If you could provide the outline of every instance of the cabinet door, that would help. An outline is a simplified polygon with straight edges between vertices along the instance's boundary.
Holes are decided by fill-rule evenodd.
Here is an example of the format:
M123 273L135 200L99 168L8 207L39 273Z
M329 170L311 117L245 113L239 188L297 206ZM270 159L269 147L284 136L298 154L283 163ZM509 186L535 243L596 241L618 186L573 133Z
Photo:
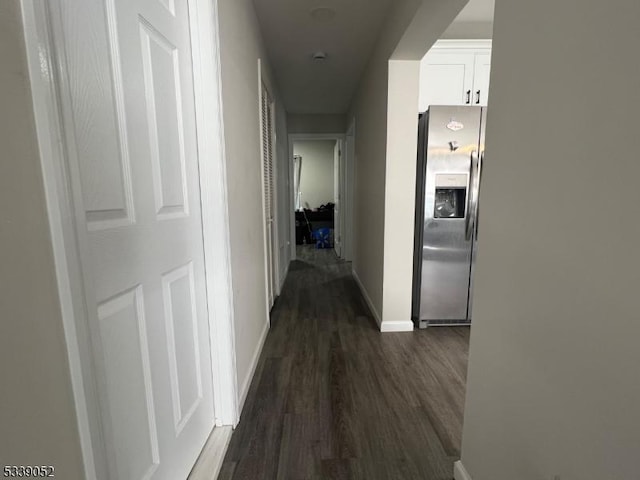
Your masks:
M428 53L421 62L420 79L419 106L419 112L426 111L430 105L467 105L473 101L472 90L475 57L473 54L459 53Z
M474 77L472 101L474 105L487 106L488 100L490 78L491 58L491 53L477 53L475 57Z

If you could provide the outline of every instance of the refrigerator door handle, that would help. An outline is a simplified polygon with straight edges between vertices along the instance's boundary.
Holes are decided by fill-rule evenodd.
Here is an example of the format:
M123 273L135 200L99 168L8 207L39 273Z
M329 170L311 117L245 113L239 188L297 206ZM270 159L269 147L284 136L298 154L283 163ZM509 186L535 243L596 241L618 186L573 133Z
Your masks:
M474 173L478 155L477 151L473 150L470 156L469 181L469 187L467 197L467 203L465 215L465 237L468 242L471 239L475 222L472 221L476 211L475 188L475 177Z
M484 156L485 152L482 150L478 159L477 180L475 208L474 222L475 226L475 237L477 241L478 235L479 213L479 196L482 177L482 171L484 160Z

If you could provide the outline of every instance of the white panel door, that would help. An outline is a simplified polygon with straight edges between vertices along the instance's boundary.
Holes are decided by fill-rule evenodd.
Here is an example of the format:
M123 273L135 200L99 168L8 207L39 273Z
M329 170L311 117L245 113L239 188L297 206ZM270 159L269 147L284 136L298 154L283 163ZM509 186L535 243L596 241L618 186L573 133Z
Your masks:
M335 205L334 210L334 249L337 255L340 259L342 256L342 203L341 199L342 195L342 172L341 143L340 141L336 141L334 149L334 201Z
M189 19L186 1L164 0L58 0L61 28L56 39L63 63L63 94L68 100L63 117L69 148L69 166L85 287L109 477L115 480L163 479L170 480L185 479L214 425L211 367L205 283Z
M428 53L421 62L419 96L419 112L425 112L430 105L471 105L471 91L473 82L474 54Z
M488 100L490 78L491 62L491 53L480 53L475 55L474 80L474 84L473 89L474 93L473 100L474 105L487 106Z

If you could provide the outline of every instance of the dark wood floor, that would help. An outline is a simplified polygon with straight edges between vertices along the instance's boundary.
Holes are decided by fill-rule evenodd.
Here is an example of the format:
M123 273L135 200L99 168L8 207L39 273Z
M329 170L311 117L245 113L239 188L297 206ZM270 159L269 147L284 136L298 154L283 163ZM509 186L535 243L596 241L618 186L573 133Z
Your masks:
M272 325L247 398L239 425L233 435L218 479L394 479L450 480L453 476L453 462L458 459L460 450L469 331L466 327L435 328L409 333L381 334L350 273L350 263L338 262L332 252L304 247L299 250L299 259L292 263L282 294L272 312Z

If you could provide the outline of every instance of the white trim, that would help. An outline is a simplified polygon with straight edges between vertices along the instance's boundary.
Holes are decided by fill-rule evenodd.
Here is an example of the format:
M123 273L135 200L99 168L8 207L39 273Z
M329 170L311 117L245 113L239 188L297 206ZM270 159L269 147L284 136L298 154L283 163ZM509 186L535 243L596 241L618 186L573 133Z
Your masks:
M263 236L264 275L265 279L265 295L266 299L265 304L265 312L268 323L270 321L270 289L269 285L271 281L269 277L267 232L267 220L265 214L265 197L264 174L264 166L265 162L264 153L264 146L262 112L263 108L262 99L264 84L262 70L262 60L258 57L258 99L258 107L257 114L259 118L259 129L260 147L259 151L260 159L261 199L262 216L263 220L262 224ZM238 411L241 412L242 408L241 406Z
M290 191L289 192L289 202L287 207L289 211L289 216L290 230L289 232L290 262L297 260L296 239L296 225L295 220L296 198L295 178L293 152L293 143L289 135L288 142L287 161L289 176Z
M269 329L269 322L267 322L264 327L250 363L249 372L244 380L240 390L239 405L239 416L241 416L245 401L259 361L266 339Z
M275 301L279 280L279 260L277 198L277 149L277 145L273 145L275 138L275 98L274 94L267 81L267 77L263 73L263 64L262 59L258 58L258 98L259 106L258 110L260 130L261 186L262 205L264 256L266 291L266 316L270 324L270 313ZM269 233L268 221L266 217L265 188L264 181L266 160L264 154L264 138L263 134L265 129L263 123L263 94L266 90L270 104L271 121L274 126L271 139L272 147L272 187L271 198L272 204L270 210L272 215ZM268 264L271 258L271 265ZM267 238L270 233L271 238Z
M343 152L344 150L343 141L335 141L333 149L333 154L332 171L333 175L332 188L334 207L333 223L334 227L333 242L332 249L338 258L344 258L343 239L341 233L344 227L344 216L342 198L344 190L344 168L345 162L343 159ZM335 204L338 208L337 211L338 215L336 217L336 211Z
M302 133L288 134L288 164L290 179L293 179L292 168L293 170L294 155L293 146L295 141L312 140L335 140L340 142L343 147L346 143L346 135L343 133L328 133L324 134ZM295 188L292 186L289 198L289 210L290 214L291 230L290 234L291 238L291 261L296 260L297 256L296 247L295 214ZM349 192L353 190L353 185L347 183L345 178L344 187L345 191L343 193L344 197L348 196ZM343 237L350 229L346 229L343 233Z
M272 198L272 208L273 212L272 227L272 258L274 297L274 301L281 294L280 285L281 281L280 276L280 244L279 211L278 205L279 201L279 187L278 149L277 128L277 104L276 95L272 93L271 114L271 121L273 128L271 141L272 143Z
M354 233L354 206L355 174L356 130L356 117L354 116L349 125L345 138L345 186L349 186L345 190L345 198L343 210L345 213L345 226L343 236L343 253L345 261L353 261L355 240ZM349 143L349 137L353 140Z
M384 333L399 332L412 332L414 329L414 325L411 320L401 321L383 321L380 327L380 331Z
M367 291L359 277L355 269L352 268L352 275L358 286L373 316L377 323L379 328L382 333L403 332L411 332L414 330L414 326L413 322L409 320L405 321L382 321L380 316L371 299Z
M472 478L467 471L462 463L462 461L456 461L454 464L454 480L472 480Z
M52 39L53 29L49 4L36 0L21 0L21 6L24 26L26 50L35 122L51 236L59 298L69 365L74 403L82 453L84 472L87 479L107 478L106 451L100 422L99 403L93 361L90 351L91 340L86 318L85 296L80 263L79 246L76 236L73 196L70 190L65 159L66 155L61 116L61 101L59 90L55 46Z
M194 73L194 95L201 100L196 103L196 126L198 133L198 151L201 191L201 205L209 318L216 425L236 425L239 418L237 387L234 317L227 186L226 182L227 176L226 172L220 53L218 3L205 0L189 1Z
M289 178L289 200L286 208L289 210L289 252L290 262L294 261L297 257L296 246L295 208L296 202L294 163L290 158L292 155L292 144L289 138L287 141L287 166Z
M278 205L279 199L279 182L278 178L279 172L278 166L277 121L277 106L275 94L272 94L271 111L271 123L273 128L271 141L272 151L272 246L272 266L273 286L274 290L273 295L275 300L280 293L279 284L280 286L280 258L279 211Z
M107 478L106 451L100 419L100 409L95 376L80 259L80 245L76 236L75 216L66 163L67 152L61 113L66 101L60 94L58 82L60 75L59 54L52 36L56 27L52 5L42 0L21 0L29 73L52 243L74 401L86 479ZM207 271L207 297L211 330L213 374L218 383L214 383L214 399L217 424L236 424L238 419L237 387L229 247L222 113L218 40L217 2L205 0L192 0L190 7L192 42L194 46L194 83L196 88L218 89L216 94L198 107L196 118L198 132L214 132L209 135L199 135L198 150L200 155L207 155L210 161L200 162L205 244L205 263Z
M382 323L381 318L370 297L366 289L360 279L355 269L352 268L352 275L360 289L361 293L367 304L379 328L380 328Z
M232 427L228 426L223 426L214 429L206 443L187 480L215 480L219 475L223 462L233 431Z

